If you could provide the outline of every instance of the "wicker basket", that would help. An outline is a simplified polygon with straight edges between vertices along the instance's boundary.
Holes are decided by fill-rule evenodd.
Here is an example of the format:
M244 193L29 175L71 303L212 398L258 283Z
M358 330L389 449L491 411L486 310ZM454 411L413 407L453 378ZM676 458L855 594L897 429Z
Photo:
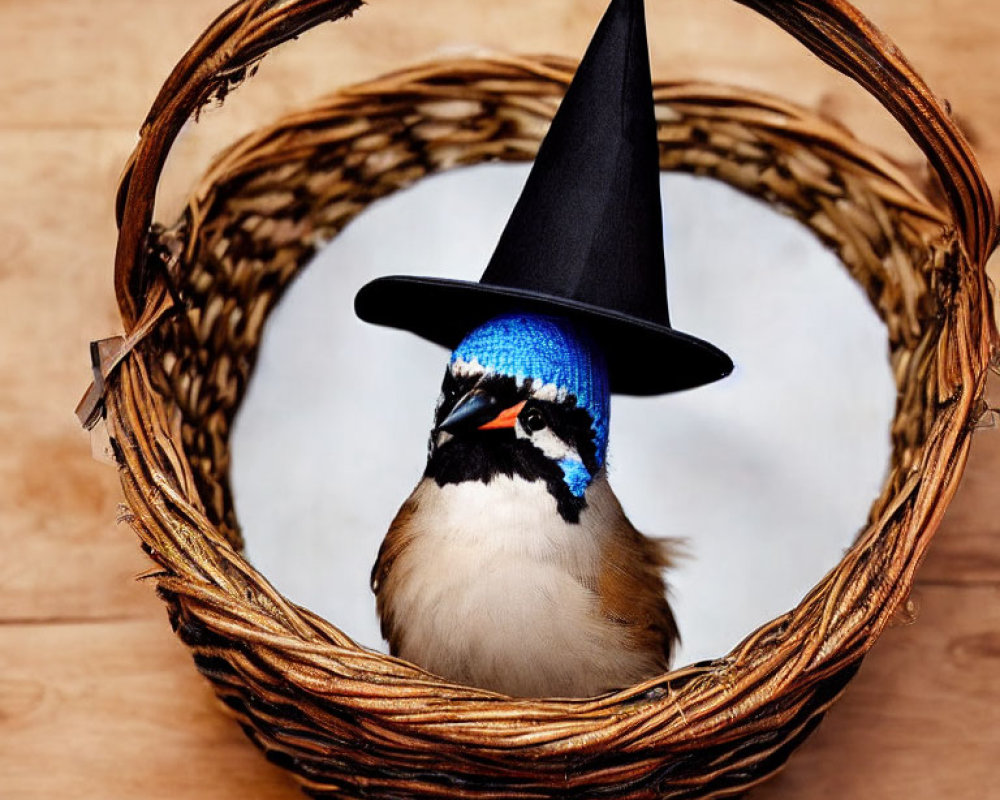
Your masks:
M995 242L991 197L963 136L892 44L843 0L745 0L872 92L906 128L931 162L941 200L935 206L898 168L830 122L772 97L713 85L662 82L655 86L662 168L712 176L792 214L839 255L886 323L900 400L892 430L892 469L861 535L840 564L795 609L759 629L723 659L693 665L620 693L587 700L516 700L443 682L412 665L359 648L331 624L288 602L242 558L227 476L230 427L252 370L264 320L290 281L316 251L372 202L435 172L487 160L530 160L572 74L572 64L553 59L515 58L437 62L345 90L240 141L217 158L176 225L152 225L154 193L166 155L182 124L207 101L224 96L269 49L322 21L348 16L359 0L242 0L214 22L169 77L147 120L120 189L115 287L127 336L94 346L96 380L80 410L91 425L105 417L135 531L159 569L153 574L175 630L194 652L195 662L252 740L316 797L697 798L737 795L774 773L819 721L908 594L917 567L956 487L979 412L994 335L984 263Z

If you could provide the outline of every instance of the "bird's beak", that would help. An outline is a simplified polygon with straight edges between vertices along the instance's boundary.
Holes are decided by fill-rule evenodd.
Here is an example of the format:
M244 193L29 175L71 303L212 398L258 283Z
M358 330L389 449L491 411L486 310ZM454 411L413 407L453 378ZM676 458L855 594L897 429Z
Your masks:
M438 426L438 430L453 433L461 429L471 429L488 420L496 415L497 400L492 395L477 389L473 389L459 400L442 422Z
M514 427L518 415L524 406L525 401L497 413L498 400L490 394L479 389L474 389L458 401L451 411L438 426L437 430L452 433L461 430L493 430Z
M504 410L492 420L478 427L479 430L511 429L515 427L517 418L519 414L526 404L526 400L521 402L511 407Z

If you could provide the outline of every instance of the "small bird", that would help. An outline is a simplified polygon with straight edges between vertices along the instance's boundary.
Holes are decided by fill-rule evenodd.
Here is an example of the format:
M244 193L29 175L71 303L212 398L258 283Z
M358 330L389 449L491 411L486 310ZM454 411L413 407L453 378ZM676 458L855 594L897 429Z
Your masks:
M642 0L611 0L542 143L524 188L479 282L423 276L383 276L364 285L355 296L355 311L363 321L409 331L452 350L432 431L424 477L396 515L371 575L383 632L392 652L446 678L516 696L594 696L665 672L679 633L664 593L662 570L673 562L669 543L645 537L630 524L608 483L606 471L610 393L655 396L705 385L729 375L735 365L717 346L672 326L668 315L656 121Z
M469 334L453 353L444 378L423 478L397 514L381 547L371 578L383 631L393 653L450 680L517 696L594 696L665 672L679 632L666 599L661 570L672 563L669 542L647 538L631 525L608 482L605 468L609 413L608 373L599 349L578 326L562 318L512 313L487 322Z

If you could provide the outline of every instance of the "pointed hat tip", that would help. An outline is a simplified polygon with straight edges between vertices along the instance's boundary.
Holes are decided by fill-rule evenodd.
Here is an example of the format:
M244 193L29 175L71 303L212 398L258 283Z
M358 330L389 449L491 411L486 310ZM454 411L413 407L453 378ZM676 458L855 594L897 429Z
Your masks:
M632 394L655 394L689 388L723 378L733 369L731 359L711 344L671 328L668 312L659 181L659 152L643 0L611 0L538 152L527 182L479 283L423 278L386 278L365 285L356 298L356 311L363 320L405 329L452 348L474 327L499 314L518 311L568 316L586 324L607 355L613 391Z

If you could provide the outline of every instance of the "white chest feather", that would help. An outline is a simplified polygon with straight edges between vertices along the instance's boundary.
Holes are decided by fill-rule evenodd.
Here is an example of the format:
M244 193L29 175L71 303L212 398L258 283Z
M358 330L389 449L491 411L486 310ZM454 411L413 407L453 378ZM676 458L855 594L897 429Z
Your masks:
M397 654L449 679L522 696L591 695L624 685L649 668L648 657L630 650L622 626L603 615L597 589L602 549L613 509L620 510L605 482L597 480L588 493L589 504L577 524L568 524L557 514L555 501L542 484L502 476L485 485L476 481L439 487L433 480L424 480L411 496L412 514L407 523L407 546L398 554L381 597L397 628ZM601 503L605 491L611 503Z

